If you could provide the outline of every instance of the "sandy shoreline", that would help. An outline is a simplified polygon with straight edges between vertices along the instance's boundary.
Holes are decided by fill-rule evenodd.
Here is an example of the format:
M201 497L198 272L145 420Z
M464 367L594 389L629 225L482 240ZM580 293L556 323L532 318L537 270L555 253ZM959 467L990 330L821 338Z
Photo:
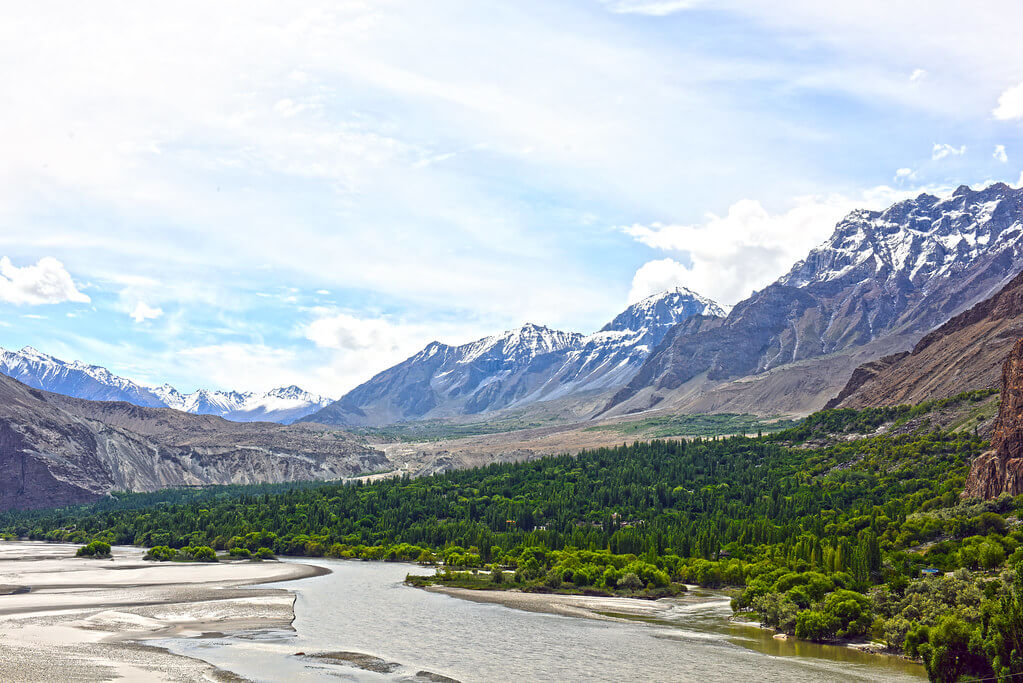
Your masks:
M621 621L628 618L655 619L677 606L680 599L692 604L724 599L718 596L703 597L687 594L670 599L652 600L614 596L593 596L550 593L532 593L513 590L479 590L433 585L423 588L428 591L440 593L475 602L497 604L512 608L536 612L601 620Z
M289 628L294 618L294 595L287 590L242 587L309 577L329 573L327 568L291 563L265 562L237 562L210 564L143 562L141 548L115 547L113 560L74 558L75 545L0 541L0 679L6 681L110 680L236 681L240 678L200 661L141 644L147 639L262 628Z

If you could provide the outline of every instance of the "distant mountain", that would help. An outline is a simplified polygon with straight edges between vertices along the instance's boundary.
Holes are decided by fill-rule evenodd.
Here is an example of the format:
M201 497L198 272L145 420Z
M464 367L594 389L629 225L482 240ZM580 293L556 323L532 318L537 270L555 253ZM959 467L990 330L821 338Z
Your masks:
M887 356L857 368L842 391L827 407L849 407L858 408L920 403L924 401L949 397L967 390L1001 388L1003 363L1018 339L1023 338L1023 273L1020 273L996 294L954 317L922 338L911 351Z
M0 349L0 372L32 387L89 400L106 401L120 400L147 407L162 407L166 405L156 393L149 388L113 374L104 368L75 361L66 362L27 346L16 352Z
M617 392L603 412L621 413L649 409L687 392L692 395L707 391L708 384L781 373L781 368L799 366L800 385L816 394L820 405L837 391L827 378L815 377L807 361L832 354L847 354L870 345L880 356L886 347L894 351L999 289L1020 270L1023 259L1023 191L1000 183L976 192L963 185L945 200L924 193L882 211L856 210L838 223L830 239L815 249L778 281L739 304L723 319L692 318L675 327L626 387ZM780 395L774 406L764 402L761 409L772 410L788 398ZM715 405L727 410L726 401Z
M672 327L690 317L725 315L719 305L682 287L649 297L629 307L599 331L588 336L557 331L533 324L457 347L435 342L400 364L382 372L326 408L302 419L306 421L345 425L376 425L415 419L474 415L568 396L606 390L626 383Z
M151 491L167 487L189 485L269 483L333 479L374 471L389 466L385 455L358 442L349 434L310 425L292 426L264 423L243 424L208 415L194 415L165 408L142 407L124 402L91 401L33 389L9 377L0 374L0 509L53 507L93 500L112 491Z
M166 384L153 390L161 399L166 406L189 413L205 415L216 415L236 422L268 421L288 424L330 404L332 399L309 393L294 385L272 389L264 393L250 392L199 390L189 394L183 394Z
M76 361L65 361L27 346L17 352L0 349L0 372L34 388L84 399L100 401L123 401L145 407L168 407L196 414L215 415L238 422L261 421L288 423L330 404L331 399L306 392L295 386L277 388L264 393L250 392L231 392L200 390L186 395L167 384L157 387L149 387L115 375L105 368Z

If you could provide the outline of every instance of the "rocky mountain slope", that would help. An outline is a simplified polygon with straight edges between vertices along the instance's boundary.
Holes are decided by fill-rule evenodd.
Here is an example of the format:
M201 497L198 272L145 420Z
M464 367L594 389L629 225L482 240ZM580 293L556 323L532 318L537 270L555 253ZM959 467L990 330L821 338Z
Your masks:
M196 414L215 415L234 421L268 421L288 423L330 404L331 399L306 392L295 386L276 388L264 393L256 392L218 391L200 390L188 394L179 392L172 386L149 387L115 375L105 368L76 361L65 361L26 346L18 352L0 349L0 372L34 388L84 399L102 401L124 401L144 407L168 407Z
M632 305L597 332L587 336L531 325L456 347L435 342L407 360L373 377L328 407L306 417L304 421L346 425L376 425L415 419L472 415L613 388L626 383L671 328L690 317L724 315L719 305L682 287L656 295Z
M969 389L1001 388L1002 366L1015 341L1023 335L1023 272L1014 278L996 294L956 316L926 335L908 352L887 356L857 368L840 394L827 407L861 407L915 403L932 399L948 397Z
M355 442L348 433L309 426L287 426L271 423L234 423L215 416L199 416L163 408L142 407L124 402L96 402L40 391L0 374L0 509L46 507L88 501L115 490L148 491L171 486L332 479L376 470L389 464L381 452Z
M1002 389L1000 409L992 430L991 449L975 459L965 485L963 497L990 499L1005 493L1015 496L1023 492L1023 339L1019 339L1014 345L1004 363L1002 371Z
M816 358L836 358L836 365L848 365L851 355L870 346L872 357L858 359L864 362L902 348L971 305L990 296L1019 271L1023 249L1023 190L997 184L976 192L963 185L945 200L926 194L896 204L882 212L857 210L838 223L831 238L813 251L776 282L735 306L725 319L692 318L673 328L631 381L610 400L602 413L611 414L648 409L687 392L719 391L725 383L755 379L770 374L781 378L789 368L809 367ZM820 404L811 403L810 410L822 406L828 394L820 391ZM788 399L779 394L775 409ZM835 379L823 380L824 390Z

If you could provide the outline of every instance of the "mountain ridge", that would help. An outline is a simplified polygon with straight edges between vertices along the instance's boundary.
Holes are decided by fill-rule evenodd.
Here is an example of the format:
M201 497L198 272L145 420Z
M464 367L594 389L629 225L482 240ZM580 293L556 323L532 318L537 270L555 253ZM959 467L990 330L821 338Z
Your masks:
M634 303L593 334L564 333L531 324L456 347L434 342L398 365L386 369L324 409L305 417L303 421L342 425L376 425L415 419L479 414L574 395L597 392L625 383L670 328L690 316L725 312L715 302L679 286ZM510 352L500 340L541 337L547 341L529 346L530 353Z
M196 414L209 414L240 422L261 421L289 423L330 403L331 399L306 392L294 385L272 389L266 392L215 391L202 389L189 393L181 393L168 384L151 387L114 374L104 367L77 361L66 361L27 346L16 352L0 348L0 372L35 388L89 400L110 401L124 401L144 407L166 407Z

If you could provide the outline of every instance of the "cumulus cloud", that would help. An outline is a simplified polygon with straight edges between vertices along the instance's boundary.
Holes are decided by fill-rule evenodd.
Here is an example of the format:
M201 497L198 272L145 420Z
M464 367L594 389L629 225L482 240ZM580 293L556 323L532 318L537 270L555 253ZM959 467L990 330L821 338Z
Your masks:
M689 280L692 274L686 266L671 258L665 258L647 262L638 269L633 278L628 300L630 305L654 294L678 287L687 287L692 289Z
M17 305L29 305L52 304L67 302L89 303L91 298L79 291L71 276L60 261L51 257L43 257L34 265L16 267L6 256L0 259L0 300Z
M325 315L314 320L306 327L305 334L307 338L319 347L343 350L361 350L373 348L392 348L398 345L399 328L383 318L360 318L344 313L338 313L331 315Z
M632 294L642 291L644 285L651 286L659 280L667 284L680 283L723 304L733 304L774 280L805 253L828 236L837 220L852 207L849 202L840 200L806 201L782 214L772 215L756 200L744 199L732 204L725 216L709 215L706 223L695 225L636 224L620 228L623 232L651 248L689 254L689 265L670 259L650 262L641 267L633 284Z
M991 112L995 118L1001 120L1007 120L1023 118L1023 83L1019 84L1004 91L999 98L997 107Z
M916 173L913 169L904 167L900 168L895 172L894 179L899 182L903 182L907 180L912 180L916 178Z
M131 313L129 314L137 324L147 320L152 320L161 317L164 313L162 308L149 306L145 302L139 301Z
M964 154L966 150L966 146L961 146L957 148L945 143L934 143L932 150L932 160L940 160L950 156L960 156Z
M1004 145L998 144L1000 145L996 145L992 156L996 160L1002 163L1006 163L1008 160L1006 150Z

